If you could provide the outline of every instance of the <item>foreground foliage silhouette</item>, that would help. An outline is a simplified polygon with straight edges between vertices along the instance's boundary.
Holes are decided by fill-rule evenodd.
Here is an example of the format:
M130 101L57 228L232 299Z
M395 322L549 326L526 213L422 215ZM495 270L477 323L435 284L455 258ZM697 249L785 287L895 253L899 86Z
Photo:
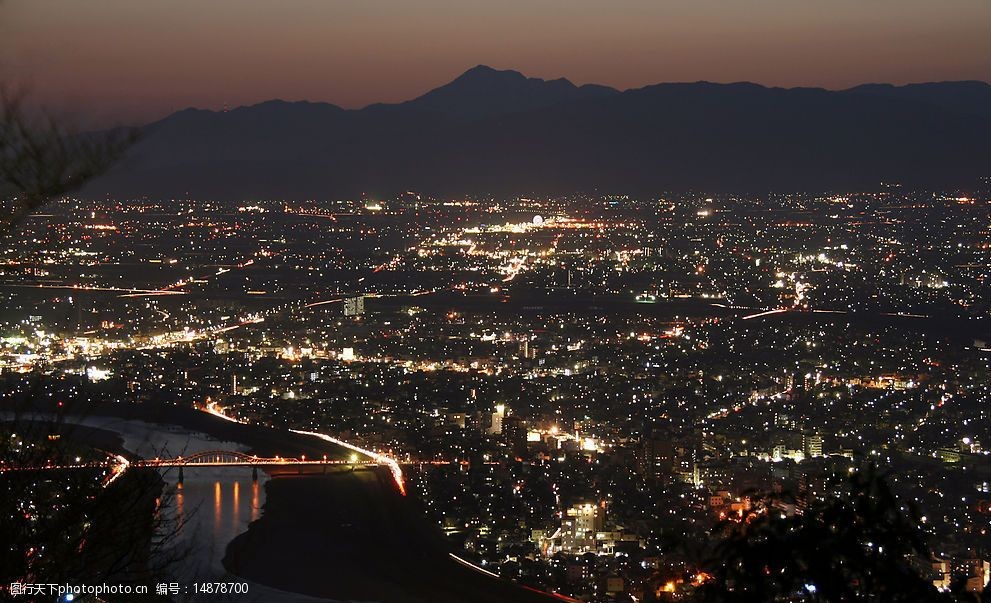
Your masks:
M129 471L109 487L102 487L94 472L88 471L56 475L33 472L0 473L0 595L14 582L53 584L96 584L107 581L146 586L168 566L178 563L186 554L171 545L180 526L157 513L170 494L163 492L163 479L153 471ZM72 192L113 165L135 138L132 131L120 130L100 135L79 135L55 118L34 119L23 103L23 96L0 84L0 237L11 234L21 221L53 199ZM89 445L72 441L73 428L56 418L41 423L23 417L20 407L36 403L43 393L32 386L16 400L9 400L0 409L5 415L0 423L0 464L8 466L31 466L90 453Z
M800 601L821 602L870 601L886 602L977 601L975 596L963 592L943 593L932 584L930 554L918 509L897 499L882 472L873 466L865 465L834 481L836 495L810 502L803 514L786 514L787 502L783 496L767 496L757 501L753 511L738 523L729 522L719 527L725 536L717 540L703 568L710 578L696 590L696 599L704 602Z
M112 167L138 138L134 129L118 129L99 134L78 134L55 117L33 118L26 108L23 95L0 84L0 202L0 235L9 233L17 223L55 198L71 193Z

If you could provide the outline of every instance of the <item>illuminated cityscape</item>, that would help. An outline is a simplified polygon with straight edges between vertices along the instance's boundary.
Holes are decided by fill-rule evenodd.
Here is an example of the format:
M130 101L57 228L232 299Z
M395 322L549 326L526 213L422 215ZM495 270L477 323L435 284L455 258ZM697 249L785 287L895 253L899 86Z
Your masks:
M769 512L796 517L838 487L829 476L859 471L865 461L885 468L896 495L918 508L933 545L931 583L945 590L958 579L973 593L988 585L989 452L987 307L991 248L991 198L895 189L871 194L635 198L603 197L439 200L412 193L397 198L335 202L99 202L64 199L29 219L3 252L3 405L46 414L73 407L111 415L164 405L202 410L229 421L317 435L346 447L329 457L293 443L253 446L265 454L208 452L182 460L103 459L91 451L42 465L87 468L104 482L139 467L184 467L187 481L200 464L255 466L255 473L334 473L391 467L398 487L440 532L457 562L534 589L586 601L687 599L707 579L703 565L674 542L706 539L719 526ZM27 514L43 503L47 479L22 500ZM791 492L769 508L756 492ZM265 583L249 563L243 577Z
M989 0L839 0L423 1L196 0L0 1L0 603L991 603L991 37Z

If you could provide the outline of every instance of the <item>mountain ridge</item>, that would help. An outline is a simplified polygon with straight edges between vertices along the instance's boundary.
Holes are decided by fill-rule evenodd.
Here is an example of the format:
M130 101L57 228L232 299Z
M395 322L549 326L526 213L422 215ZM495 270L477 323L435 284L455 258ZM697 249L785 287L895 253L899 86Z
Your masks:
M555 194L593 190L645 193L684 189L756 190L860 188L895 179L921 185L965 185L991 173L991 153L981 141L991 134L991 85L981 82L939 82L903 85L866 84L843 90L769 87L753 83L674 82L621 90L593 85L578 86L563 78L548 80L478 65L451 81L408 101L349 110L324 102L272 100L224 111L185 109L148 125L124 164L86 188L86 195L335 198L369 191L385 195L411 189L437 195L537 192Z

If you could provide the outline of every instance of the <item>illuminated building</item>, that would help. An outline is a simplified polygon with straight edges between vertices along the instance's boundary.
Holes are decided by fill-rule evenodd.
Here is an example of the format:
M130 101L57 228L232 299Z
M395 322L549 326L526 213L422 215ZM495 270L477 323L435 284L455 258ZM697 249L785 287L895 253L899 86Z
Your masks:
M670 476L674 470L675 456L675 450L674 445L670 437L662 437L657 434L653 434L642 442L638 450L637 466L641 474L650 477L658 478Z
M822 436L817 433L803 433L803 450L806 458L815 458L823 456L822 445L823 443Z
M495 406L495 411L491 415L491 421L488 433L495 435L501 434L503 429L503 421L506 416L506 409L505 405L500 404Z
M363 315L365 311L364 296L357 296L353 297L349 297L344 300L344 316L354 317Z
M596 534L604 528L604 511L599 505L592 503L585 503L571 506L566 512L566 518L562 522L560 534L562 551L586 551L594 549L596 544Z

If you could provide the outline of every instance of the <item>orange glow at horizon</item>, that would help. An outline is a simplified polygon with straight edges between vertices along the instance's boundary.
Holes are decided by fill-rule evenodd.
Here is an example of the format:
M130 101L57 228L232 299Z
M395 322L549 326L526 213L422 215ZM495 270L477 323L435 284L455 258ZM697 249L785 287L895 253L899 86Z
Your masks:
M577 84L596 83L623 89L668 81L753 81L772 86L820 86L839 89L874 81L898 83L951 80L991 80L991 44L985 30L991 19L991 4L983 0L960 0L950 3L902 0L894 11L888 3L836 0L827 4L772 0L756 3L739 0L630 0L618 11L609 3L577 0L573 10L561 11L558 4L524 2L470 3L442 0L366 3L236 0L144 0L103 0L99 3L51 0L0 5L0 77L25 82L42 103L57 110L88 107L108 122L142 123L190 106L218 109L274 99L326 101L350 108L414 98L479 63L547 79L566 77ZM410 45L410 39L433 39L437 44Z

